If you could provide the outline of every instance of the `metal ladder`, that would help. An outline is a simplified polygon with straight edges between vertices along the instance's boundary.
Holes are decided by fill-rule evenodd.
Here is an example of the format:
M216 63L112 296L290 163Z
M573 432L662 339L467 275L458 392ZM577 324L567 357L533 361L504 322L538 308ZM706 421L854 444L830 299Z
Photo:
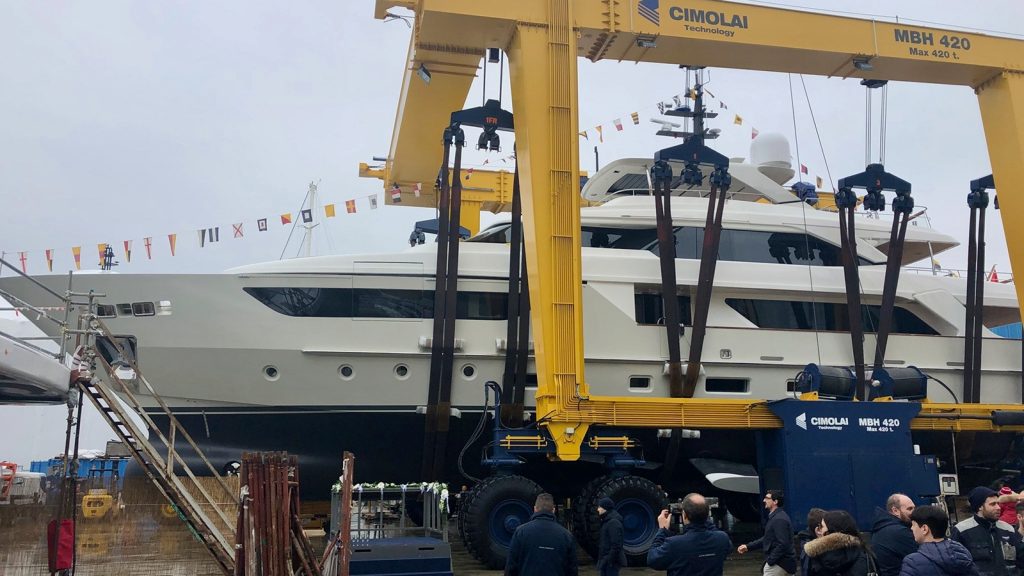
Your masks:
M79 329L88 335L87 345L79 350L81 367L102 369L105 379L86 369L80 371L77 385L81 392L90 399L114 432L119 436L149 478L173 506L195 537L203 543L226 576L235 573L235 525L237 520L224 511L223 502L237 502L238 496L216 470L143 375L133 358L129 357L103 323L91 312L95 307L89 306L88 311L81 315ZM100 337L108 339L135 374L135 380L161 409L168 422L167 434L156 425L132 389L98 351L95 340ZM175 448L175 441L182 437L207 468L200 473L216 478L223 495L218 502L198 480L195 474ZM145 430L129 417L129 409L142 419ZM128 405L122 405L119 398Z

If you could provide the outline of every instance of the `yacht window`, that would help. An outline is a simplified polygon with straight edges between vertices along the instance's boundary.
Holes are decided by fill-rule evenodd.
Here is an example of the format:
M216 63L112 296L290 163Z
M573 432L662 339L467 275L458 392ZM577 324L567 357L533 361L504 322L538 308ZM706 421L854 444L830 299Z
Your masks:
M725 303L760 328L776 329L832 331L850 331L846 304L823 302L815 303L800 301L738 299L728 297ZM893 315L892 334L936 335L939 333L910 311L900 307L895 307ZM865 333L872 333L876 331L879 321L880 305L862 305L862 322Z
M617 228L584 226L581 231L581 246L586 247L640 250L648 249L657 243L657 234L655 228Z
M629 379L629 389L634 390L645 390L650 389L651 382L651 378L648 376L631 376Z
M469 239L468 242L493 243L502 244L511 242L511 224L505 224L492 227Z
M705 389L707 392L722 393L746 393L749 389L749 380L740 378L707 378L705 382Z
M96 309L96 315L101 318L112 318L117 316L116 308L114 305L106 304L97 304Z
M417 290L362 288L358 289L336 288L247 287L243 290L276 312L290 316L348 318L413 318L428 319L433 317L434 292ZM461 320L507 320L508 295L504 293L486 292L459 292L457 296L456 317Z
M635 293L635 318L638 325L664 325L665 321L664 302L660 292L649 292L645 291ZM688 326L692 324L691 316L690 299L689 295L678 295L681 324Z
M118 315L123 316L131 316L133 313L132 309L132 305L128 303L117 303L117 309Z
M131 304L132 312L135 316L151 316L155 315L155 308L153 302L137 302Z

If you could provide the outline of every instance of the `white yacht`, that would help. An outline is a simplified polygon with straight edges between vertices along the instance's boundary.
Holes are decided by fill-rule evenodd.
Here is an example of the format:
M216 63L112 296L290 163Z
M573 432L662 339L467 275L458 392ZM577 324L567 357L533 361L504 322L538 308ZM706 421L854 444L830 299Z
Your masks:
M359 460L361 479L410 482L417 479L428 390L436 244L426 243L399 253L311 257L248 265L218 274L82 275L74 288L102 293L99 315L136 355L143 372L217 465L237 459L243 450L286 450L301 456L305 486L331 485L343 450L372 455ZM727 202L697 397L778 399L792 394L794 377L806 364L852 366L837 214L802 203L784 184L793 177L786 153L731 164L733 183ZM664 367L667 357L653 201L647 193L646 160L615 161L598 172L583 189L584 198L601 204L582 209L582 255L586 381L595 395L669 396ZM460 246L457 331L452 403L461 416L453 419L448 457L455 482L454 460L479 418L486 380L502 381L508 293L508 219L493 224ZM930 383L931 401L954 403L961 392L966 280L906 270L900 276L886 366L915 366L946 384ZM680 188L671 203L677 244L676 269L683 324L690 325L707 205L700 188ZM891 223L883 218L860 217L857 230L868 361L872 359ZM985 329L981 395L984 402L1021 402L1021 342L1002 338ZM922 216L907 231L903 265L929 258L957 245L955 238L930 228ZM986 284L983 320L988 327L1019 321L1019 307L1012 285ZM753 461L753 442L731 442L729 432L708 432L690 455L728 451L731 459ZM0 288L40 306L54 305L23 279L5 278ZM59 292L66 276L36 277ZM682 334L684 357L691 337L689 327ZM657 461L657 446L647 446L648 459ZM477 465L475 449L465 464Z

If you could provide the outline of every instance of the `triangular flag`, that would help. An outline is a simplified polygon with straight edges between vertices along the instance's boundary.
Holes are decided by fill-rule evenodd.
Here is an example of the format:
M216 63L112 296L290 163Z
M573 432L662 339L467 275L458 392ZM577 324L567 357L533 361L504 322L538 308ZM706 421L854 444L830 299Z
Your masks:
M623 126L621 120L617 118L613 120L613 123L617 131L621 131L623 130Z
M937 259L933 258L931 260L933 271L937 271L941 270L941 265Z
M331 218L336 216L335 209L335 204L330 204L324 205L325 217Z
M639 124L639 116L638 112L632 112L631 114L631 118L633 122L634 126Z
M267 218L262 218L257 220L257 225L258 231L262 232L266 232L268 229L268 222Z
M292 222L292 218L291 213L285 213L280 216L281 224L284 225L291 224Z
M471 167L467 169L465 179L467 179L468 180L472 175L474 171L475 170Z
M27 252L23 251L19 252L19 256L21 267L23 273L27 273L27 267L26 263L27 259Z
M391 189L391 198L393 203L401 203L402 200L401 195L401 189L397 183L394 183Z
M72 247L72 251L75 264L76 270L81 270L81 246L76 246Z
M101 267L104 260L107 244L105 243L100 243L96 246L98 247L99 260Z
M48 248L45 252L46 262L47 260L48 271L52 272L53 266L53 250Z
M239 223L237 224L232 224L233 230L233 238L240 238L244 237L243 224L245 223Z
M988 281L998 283L999 281L997 272L996 267L997 266L993 265L990 272L988 277Z
M350 200L345 201L346 209L347 213L352 214L352 213L356 213L356 204L354 199Z
M720 101L720 108L723 109L728 109L728 107L724 102Z
M800 164L800 170L802 174L810 174L806 165Z
M598 132L599 136L599 140L602 144L603 142L603 128L602 126L598 126L594 129Z
M589 137L586 130L577 133L585 139L589 141ZM505 161L504 157L503 159L502 158L503 162Z
M820 176L816 176L816 186L819 190L823 188L823 180Z
M755 139L758 136L759 132L756 128L752 128L751 135L751 139Z
M207 229L203 229L199 231L200 241L200 247L204 247L206 242L210 242L210 243L219 241L219 227L214 227Z
M378 199L376 195L372 195L368 196L371 211L372 210L376 210L378 207Z
M124 240L123 245L125 257L126 262L130 263L131 259L131 252L132 240Z
M205 246L206 230L207 229L200 229L199 231L198 229L199 239L199 244L201 248Z
M168 234L168 237L171 255L173 256L175 255L176 239L176 234Z
M152 241L152 237L144 237L144 243L146 250L147 255L147 259L152 259L151 253Z
M413 188L414 196L418 198L421 197L422 185L418 182L414 184ZM376 198L375 194L373 198Z
M304 209L300 211L301 218L303 223L310 223L313 221L312 210L310 209Z
M682 108L683 104L682 104L681 96L677 95L673 97L673 102L675 106L675 108Z
M485 159L483 163L483 165L487 165L489 163L489 159Z
M738 125L742 125L743 121L742 117L737 114L734 118L734 124Z

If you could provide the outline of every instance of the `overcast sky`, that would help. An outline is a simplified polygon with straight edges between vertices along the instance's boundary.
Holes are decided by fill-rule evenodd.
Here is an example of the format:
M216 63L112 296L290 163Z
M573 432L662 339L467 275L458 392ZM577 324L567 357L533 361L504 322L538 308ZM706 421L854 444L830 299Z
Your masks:
M356 199L358 212L325 221L334 253L376 252L402 249L414 221L430 216L430 210L390 207L370 211L367 195L382 193L380 181L357 178L357 163L387 154L410 32L404 23L374 21L372 1L290 1L66 2L0 0L0 248L12 262L26 250L29 273L46 273L44 249L55 249L54 272L72 268L71 246L82 246L82 266L94 268L97 242L115 243L123 272L217 272L233 266L278 258L288 234L277 215L298 210L310 181L318 180L323 203ZM967 182L991 172L976 97L969 88L895 83L890 85L886 168L912 183L917 204L928 206L933 226L964 241L967 233ZM658 101L684 91L682 74L673 67L579 61L581 131L603 123L606 137L600 149L602 162L625 156L648 157L669 142L654 136L650 118ZM793 78L800 161L826 180L825 157L835 179L864 169L864 90L856 80L805 78L824 148L820 151L798 76ZM713 69L709 89L745 120L741 128L725 115L711 125L722 128L724 137L712 144L728 156L749 156L750 128L794 136L787 75ZM984 29L1024 35L1024 4L1018 0L954 1L794 0L793 4L944 23L951 29ZM29 460L57 453L63 433L62 408L0 408L0 459ZM1009 271L1001 221L990 217L988 261ZM87 421L86 447L99 449L109 434L98 421ZM195 230L220 225L221 243L199 250ZM944 267L965 268L963 248L938 257ZM581 143L581 168L593 171L593 139ZM123 263L121 241L134 240L132 263ZM153 260L145 260L142 237L153 236ZM270 218L270 232L256 235L255 219ZM168 233L178 233L177 256L169 256ZM232 238L231 224L244 221L244 239ZM486 155L467 151L468 163L481 164ZM479 81L468 99L473 106L480 101ZM629 113L640 112L641 126L630 125ZM626 123L623 133L611 127L615 117ZM332 251L322 238L319 252Z

